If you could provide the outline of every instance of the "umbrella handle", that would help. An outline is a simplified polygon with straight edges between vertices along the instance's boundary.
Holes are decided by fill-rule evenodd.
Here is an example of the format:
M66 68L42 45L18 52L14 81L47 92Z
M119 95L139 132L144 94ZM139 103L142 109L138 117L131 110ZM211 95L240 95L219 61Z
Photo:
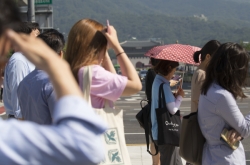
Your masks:
M180 87L181 87L182 90L182 87L184 79L185 72L183 72L182 78L182 82Z

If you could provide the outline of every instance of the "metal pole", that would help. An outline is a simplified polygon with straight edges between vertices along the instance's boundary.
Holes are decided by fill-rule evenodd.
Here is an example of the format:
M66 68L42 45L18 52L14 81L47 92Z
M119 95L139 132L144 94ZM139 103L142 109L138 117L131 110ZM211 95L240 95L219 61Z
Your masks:
M35 22L35 5L34 0L28 0L28 21L31 22Z

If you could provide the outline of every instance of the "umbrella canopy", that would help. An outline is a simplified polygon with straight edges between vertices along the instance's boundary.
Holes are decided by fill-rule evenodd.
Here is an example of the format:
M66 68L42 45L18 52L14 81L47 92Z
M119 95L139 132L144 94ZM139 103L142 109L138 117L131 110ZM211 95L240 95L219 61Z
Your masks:
M199 51L201 48L189 45L177 44L171 44L167 45L157 46L151 49L147 52L146 51L145 56L151 57L153 58L167 60L179 62L183 63L196 65L196 64L193 59L193 56L194 52Z

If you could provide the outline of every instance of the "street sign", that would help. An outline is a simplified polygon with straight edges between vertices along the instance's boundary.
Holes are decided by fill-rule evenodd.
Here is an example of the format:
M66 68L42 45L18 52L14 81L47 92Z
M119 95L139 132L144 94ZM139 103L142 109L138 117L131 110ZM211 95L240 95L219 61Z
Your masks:
M35 0L35 5L45 5L52 4L52 0Z
M37 5L35 8L35 22L39 23L40 27L41 30L50 29L54 28L53 27L53 6L51 5ZM27 15L28 7L26 6L20 6L19 9L21 13L21 18L23 21L27 21Z

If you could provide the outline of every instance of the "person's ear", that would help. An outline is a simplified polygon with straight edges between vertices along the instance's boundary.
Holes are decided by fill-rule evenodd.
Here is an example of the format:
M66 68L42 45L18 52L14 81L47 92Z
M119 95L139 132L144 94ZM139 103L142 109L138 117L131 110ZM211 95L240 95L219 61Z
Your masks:
M206 54L205 60L210 60L211 56L210 54Z
M61 50L59 54L60 58L63 58L64 52Z

